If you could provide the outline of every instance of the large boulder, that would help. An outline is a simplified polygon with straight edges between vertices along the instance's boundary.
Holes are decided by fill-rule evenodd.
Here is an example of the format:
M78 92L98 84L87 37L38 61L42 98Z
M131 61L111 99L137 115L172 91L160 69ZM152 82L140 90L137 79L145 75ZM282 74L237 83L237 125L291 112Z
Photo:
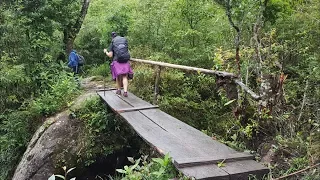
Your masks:
M58 114L53 117L47 119L43 124L36 132L30 142L25 153L22 158L14 173L13 180L44 180L49 178L57 168L62 168L60 167L56 167L59 163L76 161L78 152L81 152L85 145L84 140L84 124L76 119L69 118L70 111L67 110ZM75 106L77 106L87 99L95 95L95 93L91 91L79 97L75 102Z

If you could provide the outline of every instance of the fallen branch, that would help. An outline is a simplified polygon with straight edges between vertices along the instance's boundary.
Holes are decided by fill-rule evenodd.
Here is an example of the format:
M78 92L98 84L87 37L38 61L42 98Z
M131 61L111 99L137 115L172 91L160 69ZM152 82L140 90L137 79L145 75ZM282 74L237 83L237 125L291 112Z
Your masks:
M274 179L273 178L270 180L278 180L286 178L300 173L308 170L318 166L320 165L320 163L313 165L301 170L295 172L281 177Z

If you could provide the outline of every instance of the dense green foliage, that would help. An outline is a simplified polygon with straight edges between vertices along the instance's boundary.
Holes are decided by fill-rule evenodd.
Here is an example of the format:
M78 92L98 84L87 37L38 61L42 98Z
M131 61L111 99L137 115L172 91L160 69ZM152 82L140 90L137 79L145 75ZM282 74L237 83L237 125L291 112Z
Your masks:
M129 157L128 158L132 165L128 166L124 166L124 168L122 169L117 169L117 172L121 173L123 175L120 180L141 180L139 179L151 180L156 179L161 180L165 180L175 178L177 177L177 173L172 163L172 159L170 158L169 154L167 154L162 158L154 158L153 157L151 161L148 161L148 156L142 156L142 158L136 159ZM189 178L183 177L179 178L181 179L186 180ZM118 177L114 179L120 179Z
M196 73L195 74L163 68L161 72L160 91L157 102L163 110L223 142L235 148L251 150L263 156L263 149L273 149L275 160L269 164L273 178L289 174L305 167L319 162L320 132L320 40L320 0L215 0L211 1L179 0L115 0L111 1L99 0L92 0L86 18L73 46L86 58L85 72L89 75L104 75L110 72L103 51L110 44L110 32L115 31L128 38L132 57L180 64L236 73L239 71L242 82L259 95L264 95L262 101L256 101L227 80ZM65 35L76 22L82 1L39 0L35 1L5 1L0 1L0 97L0 147L0 179L9 178L35 129L41 122L41 118L52 114L66 106L73 96L76 86L71 75L66 72ZM134 64L135 77L130 86L130 90L144 99L152 103L155 74L155 67ZM96 104L88 106L94 109L81 112L79 117L87 123L91 140L103 139L96 131L107 133L114 124L107 126L103 120L108 116ZM299 178L311 179L319 178L319 170L298 174ZM106 149L95 146L98 149L88 150L88 158L90 154L111 153L113 149Z
M269 166L273 169L272 176L278 176L290 173L301 168L297 167L296 163L304 167L316 163L319 159L319 153L315 151L319 146L318 136L319 136L319 79L320 56L319 51L319 5L320 1L316 0L308 1L279 1L275 0L263 1L194 1L184 0L166 1L162 0L150 1L129 0L108 2L102 1L93 2L82 31L79 36L79 40L94 32L99 32L101 43L98 47L103 46L107 47L110 41L109 32L117 31L129 38L132 56L136 58L148 59L237 73L237 66L234 40L237 34L235 27L239 29L240 36L239 43L241 75L242 81L258 94L264 94L265 82L270 83L271 93L265 104L251 99L250 95L240 92L238 100L233 102L234 96L230 96L230 89L236 90L232 85L226 87L223 81L203 75L185 73L167 69L162 69L158 102L161 108L172 115L236 148L253 150L261 153L265 143L273 143L276 148L275 155L281 159L290 158L286 161L276 161ZM131 90L146 100L153 102L154 74L155 69L135 64L135 78L132 82ZM291 154L287 158L285 151ZM108 11L102 11L105 6Z
M86 136L85 144L87 144L83 150L84 153L79 154L78 162L83 162L87 166L91 164L95 161L97 157L102 157L111 154L127 145L130 136L126 128L118 118L114 114L110 109L106 111L106 105L102 103L98 97L86 102L83 107L79 109L74 112L74 117L79 118L84 124L86 133L84 133Z
M61 110L66 107L79 91L72 75L66 71L65 59L61 53L64 52L64 44L62 43L63 27L73 21L77 12L71 13L71 9L77 9L80 4L76 1L71 1L67 3L71 6L65 6L65 1L0 1L0 8L0 98L0 147L0 179L9 179L13 172L25 149L28 142L39 125L41 125L43 118Z
M79 91L73 77L66 73L64 73L56 77L48 89L43 92L40 96L25 102L17 111L11 110L7 112L0 116L1 125L0 128L0 136L1 134L0 143L0 170L0 177L5 180L12 172L20 159L22 154L26 147L27 142L29 141L36 129L42 122L43 117L51 115L61 110L66 107Z

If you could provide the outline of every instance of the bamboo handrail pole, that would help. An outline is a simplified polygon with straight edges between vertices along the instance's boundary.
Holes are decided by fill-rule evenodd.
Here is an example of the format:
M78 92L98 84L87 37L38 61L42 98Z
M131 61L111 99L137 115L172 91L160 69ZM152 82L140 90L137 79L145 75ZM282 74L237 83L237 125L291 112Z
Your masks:
M164 67L168 67L178 69L192 71L199 72L207 74L213 74L224 77L237 78L237 75L236 75L232 73L220 71L216 71L202 68L198 68L194 67L181 65L173 64L162 62L147 60L138 59L134 58L131 58L130 60L135 62L139 62L149 64L156 65Z
M243 83L239 80L238 79L234 79L234 82L240 86L244 91L251 95L252 98L256 100L260 100L261 98L262 97L258 95L251 90Z
M181 65L173 64L162 62L157 61L145 60L133 58L129 59L134 62L138 62L147 64L156 65L162 67L166 67L178 69L187 71L191 71L200 72L206 74L208 74L231 78L234 82L240 86L244 91L251 95L252 98L256 100L260 100L262 98L251 90L243 83L239 80L238 79L237 80L238 76L232 73L220 71L211 70L207 69L194 67Z

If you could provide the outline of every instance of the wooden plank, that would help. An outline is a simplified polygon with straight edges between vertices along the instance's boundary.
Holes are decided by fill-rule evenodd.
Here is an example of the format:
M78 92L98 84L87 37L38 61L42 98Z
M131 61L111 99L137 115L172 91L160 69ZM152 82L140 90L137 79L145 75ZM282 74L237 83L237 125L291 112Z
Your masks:
M135 111L144 110L148 109L152 109L159 108L159 106L147 106L143 107L136 107L128 108L117 110L118 113L128 112Z
M252 175L256 175L257 179L262 179L263 176L269 173L269 169L261 164L253 160L242 160L244 161L229 162L225 163L225 166L220 168L227 172L230 176L230 180L246 180L250 179L248 177Z
M121 99L132 106L132 107L147 106L151 106L153 105L145 101L140 98L139 98L130 92L128 92L128 97L119 96L120 100ZM115 94L116 92L116 90L111 91Z
M103 91L101 92L105 91L109 91L116 90L116 88L109 88L105 89L99 89L95 91L98 92Z
M179 168L177 169L185 175L189 177L192 177L198 180L230 180L229 174L224 171L224 170L219 168L215 165L209 164L210 165L205 165L189 167Z
M150 110L142 110L140 111L156 124L170 133L181 141L186 143L191 144L196 148L198 152L201 151L201 153L198 153L198 156L194 156L193 159L200 158L204 157L199 155L204 153L205 157L210 157L209 159L221 160L226 159L220 157L227 157L231 154L237 154L234 156L241 156L241 153L240 154L236 151L221 143L214 140L200 131L192 127L165 113L160 110L156 109ZM134 100L129 101L127 102L134 106L143 104L136 99L141 99L130 93L130 95ZM254 159L250 154L249 156L244 153L242 155L244 159ZM182 162L183 166L188 165L188 162ZM176 162L177 167L179 164L179 162ZM230 157L231 160L234 157ZM148 104L150 103L145 103Z
M114 111L120 110L119 109L131 108L132 106L125 102L126 101L121 100L121 98L117 95L111 91L100 91L96 93L111 107Z
M254 175L258 179L262 179L262 177L269 173L269 169L265 167L253 160L245 160L241 161L229 162L224 163L224 167L218 167L217 164L208 164L196 166L179 168L177 169L180 171L184 174L188 176L193 177L198 180L247 180ZM214 173L218 171L223 171L230 175L227 176L219 176L221 175Z
M238 153L235 151L228 147L223 144L213 140L208 136L204 134L200 131L188 125L165 113L159 110L141 110L141 112L154 122L157 125L169 132L181 141L189 144L193 144L197 149L197 151L201 151L196 157L207 157L211 156L212 158L219 159L219 156L226 153L227 154ZM109 104L113 109L118 110L122 109L126 104L120 103L118 98L125 100L129 105L125 108L130 108L143 105L152 106L151 104L144 101L134 95L130 92L128 97L122 97L115 94L115 91L111 91L113 92L113 96L109 97L110 92L105 93L109 96L103 98L110 104Z
M174 159L182 159L192 157L201 156L201 153L190 144L181 141L151 121L145 116L139 112L136 111L132 112L126 112L120 114L129 124L146 142L150 144L157 149L159 153L164 154L168 153ZM214 176L223 177L227 180L229 175L224 171L220 169L216 168L210 168L210 173L216 175ZM205 175L204 170L199 170L199 173L203 176ZM193 176L198 175L192 173L197 171L193 171L188 175Z
M139 98L133 94L129 92L128 93L128 97L124 97L116 94L116 89L109 89L111 90L101 91L97 91L98 95L100 95L104 101L105 101L113 108L113 106L117 107L113 109L117 110L120 110L121 108L121 104L124 105L125 103L129 105L129 106L122 108L123 109L127 108L140 107L148 107L155 106ZM120 106L119 106L115 104L120 104ZM111 104L108 103L110 102Z
M184 167L188 167L201 165L206 164L216 164L219 162L230 162L244 160L254 160L254 156L250 154L244 153L237 153L233 154L222 155L217 159L216 159L212 157L198 157L194 158L178 159L174 159L174 162L175 166L180 168Z
M241 153L238 153L225 145L213 140L208 136L190 126L157 109L147 109L136 111L130 111L133 110L137 110L144 107L153 108L151 104L144 101L132 94L128 97L123 97L115 94L115 91L101 91L97 92L102 99L107 102L110 107L117 112L117 110L127 110L130 112L123 112L120 114L129 124L145 141L153 146L162 154L168 153L176 161L175 165L180 171L186 175L194 177L197 179L229 179L229 176L236 179L248 177L249 173L258 174L265 174L267 169L260 164L252 160L250 161L244 160L230 163L230 160L225 161L226 167L218 168L216 164L205 164L208 163L214 163L218 160L219 156L226 157L236 160L244 158Z
M221 156L226 155L233 154L238 152L223 144L217 141L206 135L200 131L173 117L165 113L158 109L153 109L149 110L145 110L139 111L150 119L155 123L160 126L181 141L191 144L199 149L203 150L204 157L211 157L215 159L220 159Z
M201 156L201 152L200 152L191 145L187 143L181 141L172 135L156 124L151 121L146 117L138 111L132 112L126 112L120 114L129 124L145 141L154 146L158 149L162 151L162 154L170 153L170 156L174 158L178 158L182 159L195 156Z

